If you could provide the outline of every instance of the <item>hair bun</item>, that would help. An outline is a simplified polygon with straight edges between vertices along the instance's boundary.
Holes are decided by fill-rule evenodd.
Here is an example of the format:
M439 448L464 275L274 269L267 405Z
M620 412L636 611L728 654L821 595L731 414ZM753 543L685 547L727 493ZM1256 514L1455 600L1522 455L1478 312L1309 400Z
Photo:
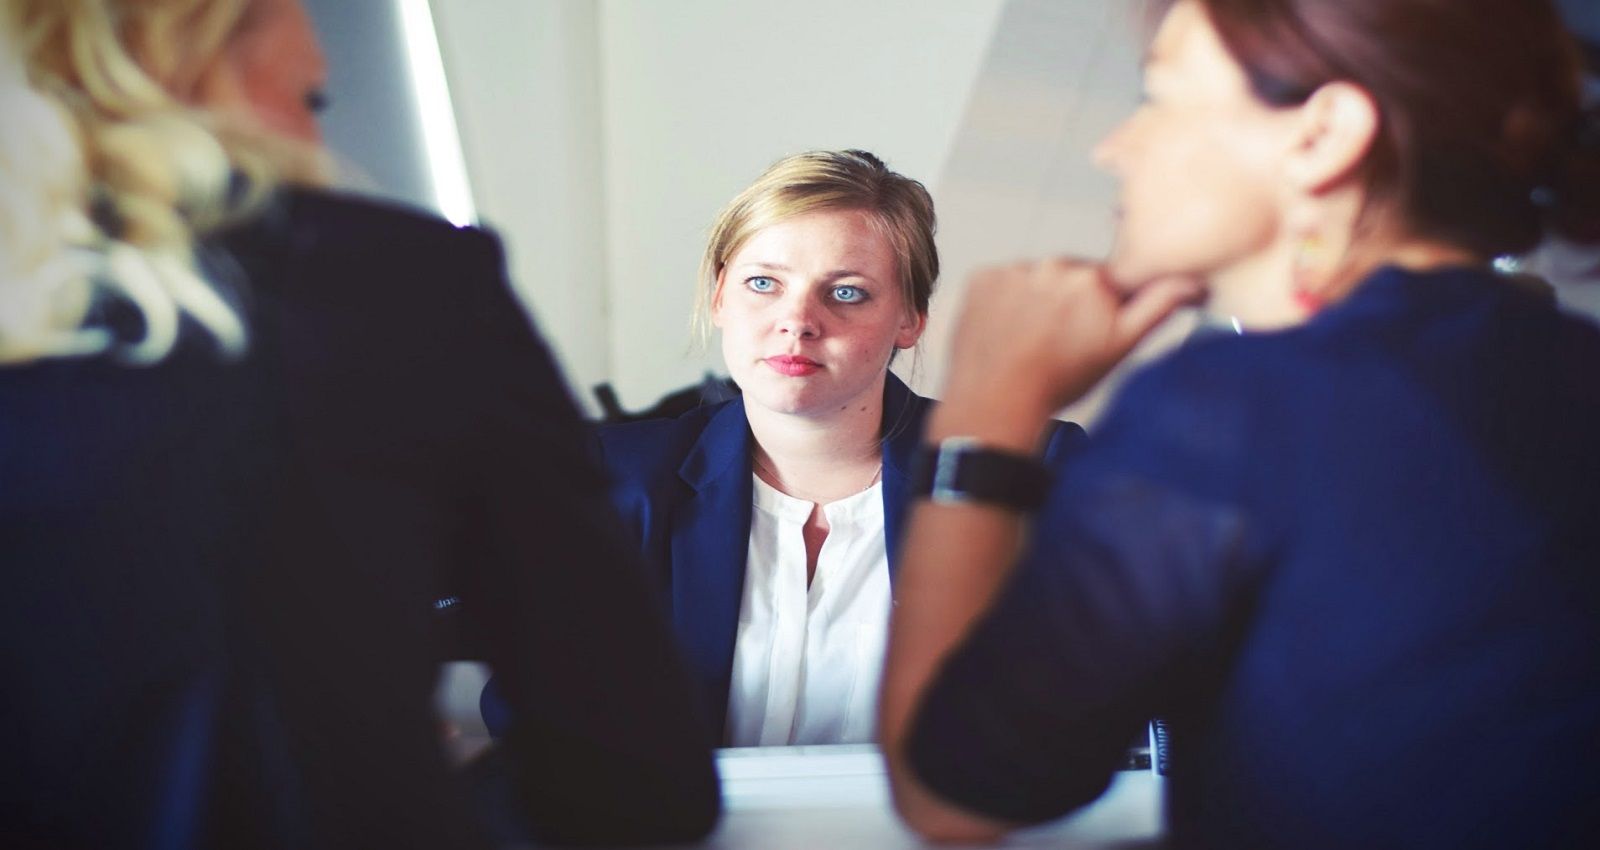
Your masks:
M844 153L862 160L878 171L887 171L887 166L880 158L871 152L859 149L847 149Z

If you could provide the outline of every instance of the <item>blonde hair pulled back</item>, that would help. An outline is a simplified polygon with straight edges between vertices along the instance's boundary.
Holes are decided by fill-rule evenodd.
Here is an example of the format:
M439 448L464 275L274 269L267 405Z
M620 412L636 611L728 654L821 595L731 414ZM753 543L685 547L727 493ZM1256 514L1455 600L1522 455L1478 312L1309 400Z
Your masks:
M877 156L865 151L864 150L812 151L792 155L776 162L727 204L715 219L700 265L694 323L697 337L703 341L709 337L710 313L723 269L744 244L760 230L788 219L819 211L860 211L866 213L886 239L895 256L899 289L907 309L925 316L940 270L935 242L936 220L931 196L922 183L892 171Z

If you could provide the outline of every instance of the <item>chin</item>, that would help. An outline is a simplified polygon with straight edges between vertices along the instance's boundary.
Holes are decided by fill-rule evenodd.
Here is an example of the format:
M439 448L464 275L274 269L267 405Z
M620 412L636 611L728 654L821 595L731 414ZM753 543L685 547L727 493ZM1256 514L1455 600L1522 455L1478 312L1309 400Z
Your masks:
M1197 275L1205 277L1196 267L1194 263L1176 262L1169 258L1152 256L1117 245L1107 258L1105 265L1107 273L1120 289L1131 292L1157 280L1172 277L1192 277Z
M766 381L742 383L742 389L747 405L754 404L773 412L791 415L802 415L817 407L816 394L809 391L807 387L794 385L791 378L790 385L774 385Z
M1131 291L1155 279L1156 275L1149 271L1148 266L1130 255L1126 250L1119 247L1114 249L1105 262L1106 271L1120 289Z

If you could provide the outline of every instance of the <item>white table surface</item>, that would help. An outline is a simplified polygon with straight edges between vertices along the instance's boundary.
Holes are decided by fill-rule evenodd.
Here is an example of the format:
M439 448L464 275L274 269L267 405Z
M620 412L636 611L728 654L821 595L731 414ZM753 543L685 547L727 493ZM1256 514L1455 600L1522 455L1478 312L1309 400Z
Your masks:
M724 816L717 830L707 840L689 847L748 850L890 850L928 846L900 824L892 809L882 760L871 746L826 747L733 749L720 751L717 760L723 783ZM1161 835L1161 780L1148 771L1122 771L1101 799L1061 821L1016 833L997 846L1035 848L1137 848L1158 846Z
M900 824L892 808L882 761L875 747L868 745L723 749L716 754L723 789L724 813L717 830L706 841L684 847L723 850L886 850L929 847ZM997 846L1032 848L1108 848L1132 850L1160 845L1162 779L1147 771L1121 771L1099 800L1058 822L1016 833ZM458 759L465 760L491 743L476 707L488 670L479 664L448 664L437 695L442 715L459 731L448 743Z

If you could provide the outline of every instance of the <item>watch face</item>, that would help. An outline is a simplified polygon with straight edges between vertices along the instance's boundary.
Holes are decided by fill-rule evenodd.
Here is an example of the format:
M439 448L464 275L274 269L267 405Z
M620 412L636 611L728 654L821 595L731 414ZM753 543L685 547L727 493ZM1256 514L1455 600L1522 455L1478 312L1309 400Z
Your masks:
M933 467L933 477L929 494L931 499L937 502L956 502L965 501L970 497L961 486L961 471L968 462L972 451L979 445L974 437L952 437L941 442L936 452Z

